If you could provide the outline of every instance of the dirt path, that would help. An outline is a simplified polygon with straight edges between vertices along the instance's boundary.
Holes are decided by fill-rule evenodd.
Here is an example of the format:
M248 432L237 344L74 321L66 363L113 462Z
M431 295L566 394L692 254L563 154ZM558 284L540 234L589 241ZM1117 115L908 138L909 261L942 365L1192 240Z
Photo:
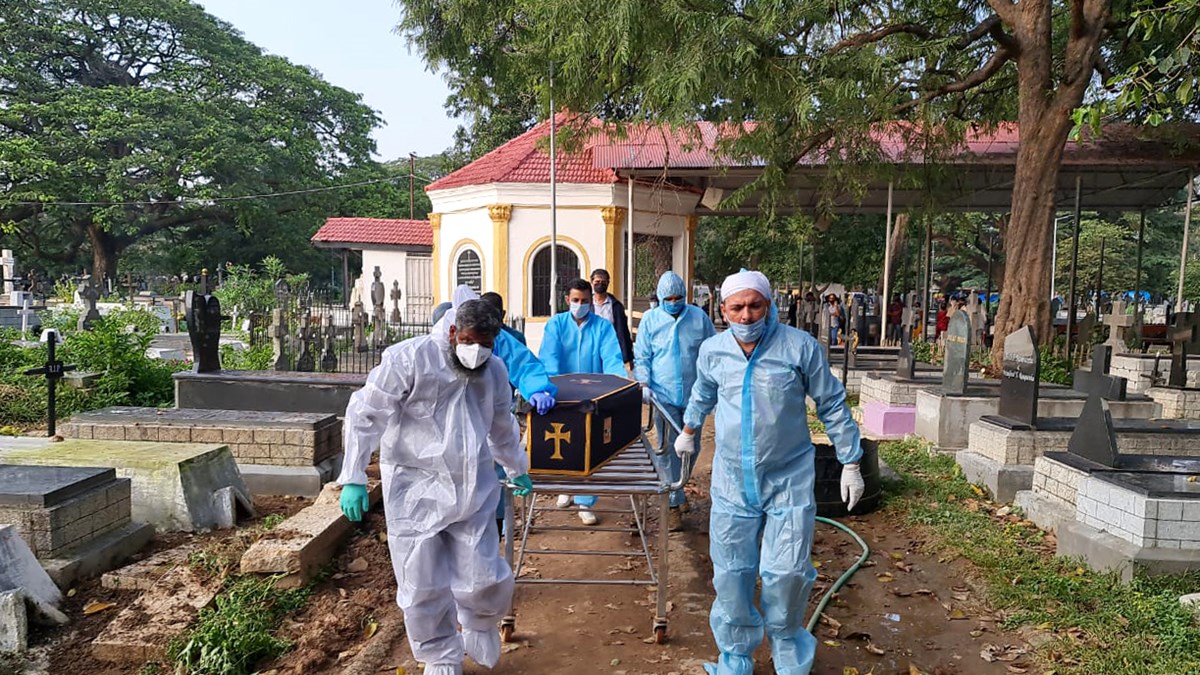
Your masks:
M579 585L518 585L515 601L517 620L515 641L507 647L500 664L492 672L468 663L466 674L527 675L550 673L607 673L631 675L702 673L701 664L717 654L707 622L713 596L707 534L708 490L712 437L705 439L705 453L695 473L687 531L670 535L669 643L657 646L653 641L654 592L646 587ZM1000 632L993 618L976 603L975 594L957 565L920 553L922 542L910 539L888 513L882 511L849 523L873 549L869 561L825 613L830 619L817 629L819 647L814 674L841 675L856 667L861 675L921 672L937 675L1008 674L1007 663L982 661L979 653L990 645L1020 644L1018 637ZM646 570L636 538L615 532L543 533L531 542L523 578L575 577L613 579L644 577ZM808 612L832 583L861 553L851 538L829 526L819 525L812 557L820 563L818 580ZM403 665L409 673L420 673L404 638L399 637L383 665L388 673ZM537 550L562 548L629 551L629 557L539 556ZM555 511L549 495L543 496L549 523L566 524L576 521L571 511ZM772 673L769 650L765 645L756 653L757 673ZM600 504L616 508L616 499Z

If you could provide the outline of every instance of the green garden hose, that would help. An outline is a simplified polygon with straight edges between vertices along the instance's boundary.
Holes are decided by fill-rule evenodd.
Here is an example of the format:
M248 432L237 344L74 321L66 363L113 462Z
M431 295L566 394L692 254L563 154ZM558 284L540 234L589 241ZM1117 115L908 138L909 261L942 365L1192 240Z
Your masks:
M863 551L857 561L837 579L820 600L806 628L811 633L819 622L822 613L834 596L844 585L861 567L867 561L870 551L864 540L853 530L844 524L828 518L817 516L815 521L834 526L852 537Z

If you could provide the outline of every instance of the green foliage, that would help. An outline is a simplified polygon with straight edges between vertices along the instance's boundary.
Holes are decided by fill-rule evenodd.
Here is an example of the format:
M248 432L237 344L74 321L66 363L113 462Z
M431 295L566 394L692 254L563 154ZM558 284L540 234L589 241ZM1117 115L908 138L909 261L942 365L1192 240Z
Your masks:
M270 514L264 517L260 523L260 527L265 531L269 531L273 529L283 522L286 518L281 514L275 513L277 514Z
M914 359L918 362L933 364L940 364L942 361L942 352L936 343L923 340L917 340L911 343L911 348Z
M57 413L60 420L79 412L113 405L166 406L173 401L173 373L187 368L187 364L150 359L144 355L159 327L157 316L141 310L117 310L95 322L91 331L77 331L74 326L75 316L68 312L50 314L43 319L45 324L58 328L65 339L56 352L58 357L82 371L100 373L99 383L88 391L62 386L57 388ZM0 331L0 421L7 425L24 426L45 424L47 412L47 390L44 378L23 376L24 370L42 366L46 358L45 345L27 350L11 343L19 336L10 331Z
M187 635L171 644L168 649L169 658L181 669L191 675L249 675L260 660L278 657L288 649L289 643L273 634L280 621L289 614L303 607L311 593L309 588L281 590L274 587L275 578L247 576L228 581L225 588L216 598L213 606L201 610L197 623Z
M308 274L290 274L281 260L274 256L269 256L260 261L261 272L248 265L227 265L224 282L215 294L220 301L224 312L229 312L236 306L241 308L244 313L250 311L265 311L276 306L275 283L280 280L285 281L289 287L294 289L307 286L309 279Z
M1124 585L1115 573L1098 573L1087 570L1080 561L1053 556L1044 545L1046 534L1027 521L994 518L982 504L982 490L966 482L952 456L936 452L922 442L911 440L881 444L881 458L901 475L901 481L889 495L887 509L929 532L935 549L966 559L986 582L987 604L1004 612L1006 629L1029 625L1047 626L1054 639L1036 650L1043 666L1063 675L1102 673L1156 674L1200 672L1200 627L1194 624L1190 612L1179 604L1177 597L1194 589L1200 578L1196 572L1181 576L1139 577Z
M231 345L223 345L220 350L220 356L222 368L228 370L270 370L272 361L273 353L272 347L268 344L259 344L243 350L237 350Z
M1040 376L1041 382L1066 385L1072 385L1074 369L1064 356L1059 354L1059 349L1051 345L1043 345L1039 347L1040 361ZM1086 352L1087 348L1083 346L1082 351Z
M338 199L337 192L298 192L352 182L359 167L370 167L374 145L369 135L380 120L358 95L328 84L312 70L264 53L231 27L188 0L10 0L0 5L0 184L7 186L0 200L0 222L6 223L18 248L48 263L68 267L92 258L97 276L112 276L118 254L144 239L169 251L172 236L238 232L253 240L296 243L313 232ZM214 202L209 199L296 192L279 198ZM99 206L68 206L63 202L97 202Z

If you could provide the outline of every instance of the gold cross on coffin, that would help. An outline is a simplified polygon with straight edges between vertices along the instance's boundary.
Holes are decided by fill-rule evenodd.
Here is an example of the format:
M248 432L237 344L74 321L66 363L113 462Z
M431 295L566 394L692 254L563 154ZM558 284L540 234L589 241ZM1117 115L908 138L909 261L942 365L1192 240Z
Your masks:
M597 384L601 382L601 380L596 380L584 378L577 379L571 380L572 383L584 385L591 384Z
M555 445L555 451L550 459L560 461L564 459L561 453L561 443L565 441L568 445L571 441L571 431L563 431L564 423L551 423L552 431L546 431L544 441L554 441Z

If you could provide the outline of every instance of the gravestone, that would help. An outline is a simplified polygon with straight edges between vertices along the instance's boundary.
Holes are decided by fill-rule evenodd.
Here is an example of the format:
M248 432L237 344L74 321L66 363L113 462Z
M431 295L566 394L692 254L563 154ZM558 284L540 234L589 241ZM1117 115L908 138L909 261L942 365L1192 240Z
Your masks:
M392 289L390 293L390 297L393 302L393 306L390 318L391 323L396 324L400 324L402 319L399 304L402 298L402 294L398 280L394 280Z
M969 369L972 327L970 319L966 312L959 311L951 318L947 329L943 336L945 346L942 389L946 395L965 395L969 373Z
M977 291L972 291L969 296L967 303L964 309L967 313L970 319L973 330L972 341L975 344L984 344L983 336L986 334L987 326L987 319L985 311Z
M271 369L277 371L286 371L290 366L286 343L286 338L288 334L288 329L285 310L277 308L272 310L272 321L270 329L273 352Z
M1030 427L1036 427L1039 388L1040 382L1040 356L1033 331L1026 325L1006 337L1004 348L1002 375L998 408L998 414L1002 417L1019 422Z
M1127 382L1126 378L1109 375L1109 370L1111 365L1112 347L1106 344L1094 346L1091 370L1075 370L1073 377L1072 388L1091 396L1095 395L1107 400L1126 401Z
M373 273L374 279L371 286L372 316L372 345L377 348L384 343L386 332L385 287L381 280L381 270L379 266L375 266Z
M323 348L320 363L321 372L336 372L338 368L338 358L336 352L336 346L337 328L334 323L334 319L332 314L327 314L325 323L324 332Z
M14 283L16 274L15 258L12 250L4 249L0 253L0 274L3 280L3 292L6 297L10 296L16 288Z
M95 321L99 319L100 315L96 307L96 303L100 296L99 291L93 284L91 279L89 278L83 280L79 288L79 293L81 300L86 304L83 313L79 319L77 325L78 330L90 330Z
M1090 344L1096 324L1096 316L1089 310L1077 325L1077 345L1083 345Z
M296 361L296 370L300 372L314 372L316 365L316 359L313 348L313 333L314 329L306 316L302 321L299 328L298 341L299 348Z
M1091 461L1110 467L1114 467L1119 455L1112 415L1107 401L1093 394L1087 400L1068 443L1068 452Z
M353 347L355 351L361 352L366 350L366 339L365 332L367 321L367 316L364 310L363 304L360 300L355 302L352 311L352 321L353 331L352 335Z
M21 328L20 328L22 339L24 339L28 332L30 325L30 321L31 317L36 317L36 313L30 307L30 301L27 296L22 303L22 308L18 313L21 318Z
M1182 388L1187 388L1187 369L1188 355L1200 351L1200 313L1181 312L1174 314L1174 322L1169 331L1169 337L1172 343L1171 348L1171 362L1168 386Z
M819 326L818 333L818 340L827 363L830 361L831 333L831 317L827 307L821 305L819 312L819 317L818 322Z
M207 373L221 371L219 350L222 318L219 299L215 296L203 295L190 291L185 295L185 310L187 317L188 332L193 351L193 371L197 373Z
M1108 340L1104 344L1111 347L1113 354L1122 354L1128 351L1126 344L1128 331L1134 324L1134 317L1125 313L1126 303L1122 300L1117 300L1112 305L1109 315L1105 318L1104 322L1109 328Z

